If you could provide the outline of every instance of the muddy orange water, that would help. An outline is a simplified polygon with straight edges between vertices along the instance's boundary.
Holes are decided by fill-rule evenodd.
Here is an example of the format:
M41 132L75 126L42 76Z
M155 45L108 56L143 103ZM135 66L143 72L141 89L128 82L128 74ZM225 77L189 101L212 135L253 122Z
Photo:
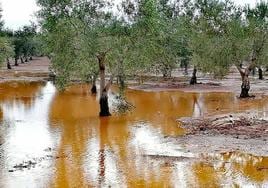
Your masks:
M246 111L255 111L261 116L266 116L268 108L268 98L245 101L237 99L234 93L187 93L175 91L165 92L147 92L130 90L126 92L127 99L136 107L133 112L127 115L114 115L108 118L98 118L98 98L89 93L89 87L85 85L79 85L73 86L63 93L58 93L52 83L20 83L13 82L0 84L0 169L0 187L119 187L268 187L268 172L266 168L268 164L268 158L240 153L226 153L219 156L217 160L204 160L194 159L194 155L188 152L184 146L177 143L173 143L166 140L166 136L178 136L183 135L183 130L179 128L176 119L180 117L203 116L218 113ZM111 104L113 103L114 94L110 92Z

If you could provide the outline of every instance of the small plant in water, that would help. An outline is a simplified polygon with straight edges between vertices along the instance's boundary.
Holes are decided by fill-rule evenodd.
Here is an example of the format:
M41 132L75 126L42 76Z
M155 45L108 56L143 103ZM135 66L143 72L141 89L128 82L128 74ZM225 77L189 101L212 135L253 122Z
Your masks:
M121 95L116 95L114 100L113 102L114 110L113 108L114 113L121 114L119 115L124 114L125 114L132 111L135 107L134 105L127 101L125 97Z

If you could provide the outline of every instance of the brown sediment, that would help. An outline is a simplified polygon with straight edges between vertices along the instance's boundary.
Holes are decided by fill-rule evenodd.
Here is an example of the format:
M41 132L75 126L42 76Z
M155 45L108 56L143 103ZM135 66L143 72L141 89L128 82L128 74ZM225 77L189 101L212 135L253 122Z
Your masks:
M194 85L190 85L187 83L181 82L177 82L171 81L169 82L162 82L158 83L152 82L141 85L138 85L130 86L130 88L135 90L154 91L168 91L172 90L191 91L197 91L210 92L215 91L222 92L226 92L226 90L230 92L230 90L226 87L221 86L221 84L219 83L207 82L209 83L199 83Z
M50 75L49 67L50 65L50 60L46 57L34 57L33 60L28 63L21 64L18 66L13 66L11 71L4 67L0 70L0 82L11 81L46 81L49 79ZM10 63L13 64L15 63Z
M186 135L181 137L173 137L178 143L182 144L187 148L189 152L194 153L220 153L234 151L239 152L248 153L260 156L268 156L268 121L264 119L257 117L256 114L246 113L238 113L236 114L220 115L203 118L182 118L178 120L180 126L186 130Z
M236 137L251 138L268 138L268 120L261 119L255 116L251 116L250 114L232 114L230 115L223 115L205 118L194 118L182 119L180 122L182 123L182 127L186 129L188 135L195 135L199 134L206 135L227 135Z

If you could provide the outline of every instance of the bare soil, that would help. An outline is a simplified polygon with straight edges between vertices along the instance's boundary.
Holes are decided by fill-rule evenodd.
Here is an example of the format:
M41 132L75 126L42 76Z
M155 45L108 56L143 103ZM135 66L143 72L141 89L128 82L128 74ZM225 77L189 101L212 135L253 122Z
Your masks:
M221 153L233 151L237 151L251 154L261 156L268 156L268 121L264 119L257 118L254 114L246 113L241 113L237 114L221 115L216 116L200 118L182 118L178 120L181 126L187 131L185 136L173 138L174 139L181 144L185 145L188 151L192 153Z
M33 60L30 61L23 64L20 63L20 60L19 62L19 66L14 66L14 61L11 61L12 69L10 70L7 69L5 63L0 70L0 82L11 81L45 81L49 79L49 75L50 73L49 69L50 63L49 59L46 57L33 57Z
M170 90L188 92L203 92L201 93L208 92L234 92L239 96L241 89L241 77L238 71L234 66L230 70L229 74L222 79L217 79L210 75L198 73L197 80L199 84L193 85L189 85L191 75L183 75L181 70L174 70L171 78L163 78L160 76L153 76L145 78L143 84L132 84L130 87L131 89L148 91L163 91ZM254 76L250 74L250 78L251 88L249 94L257 97L265 95L268 95L268 86L267 88L268 80L268 76L264 75L264 79L259 81L257 71ZM188 71L191 72L191 70Z
M240 114L224 115L216 116L205 118L185 118L178 121L181 122L181 126L185 129L188 135L225 135L232 136L236 138L246 138L244 139L253 138L259 138L268 139L268 120L258 118L249 114L244 114Z

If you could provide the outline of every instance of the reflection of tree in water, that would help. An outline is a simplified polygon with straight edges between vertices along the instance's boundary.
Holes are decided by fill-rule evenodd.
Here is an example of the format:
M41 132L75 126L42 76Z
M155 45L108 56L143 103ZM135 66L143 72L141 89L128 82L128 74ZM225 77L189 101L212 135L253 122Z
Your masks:
M61 132L59 145L57 151L57 156L63 156L56 160L54 181L52 186L70 186L74 185L87 186L91 184L99 186L111 183L111 176L115 176L116 180L119 185L121 181L129 185L136 185L136 183L142 181L145 186L148 182L159 182L159 180L153 180L159 172L145 172L150 174L150 179L145 181L143 178L144 174L137 169L137 164L141 169L144 165L140 159L135 157L135 152L130 147L129 142L131 141L129 124L136 119L129 116L114 116L107 118L98 118L98 103L95 97L90 95L86 95L82 96L80 91L72 92L68 91L64 93L57 93L51 105L50 114L51 129ZM93 178L92 173L93 169L88 169L92 179L87 179L84 168L86 168L85 156L94 156L97 152L98 164L97 166L98 170L96 180ZM99 144L98 147L91 148L88 152L88 145L92 141L93 143L96 138ZM115 169L111 169L112 165Z
M212 159L207 161L195 162L192 166L193 175L195 179L195 183L201 187L220 187L220 185L230 186L231 187L235 185L243 187L244 186L250 186L248 185L260 187L265 183L267 183L268 177L267 169L268 165L268 157L259 157L251 155L234 152L229 152L221 155L217 155Z
M9 82L6 82L0 83L0 143L1 145L4 141L4 137L9 134L6 132L11 130L7 129L7 125L11 124L11 122L5 122L5 125L3 121L5 115L3 111L4 111L3 105L5 105L12 106L17 104L21 105L22 102L23 106L24 107L31 108L35 100L35 98L41 90L44 87L45 83L35 82L20 82L13 81Z
M107 118L100 118L100 139L99 137L100 141L99 152L98 151L99 157L98 161L99 161L98 178L98 185L101 187L105 180L105 145L107 144L107 140L106 140L108 136L107 133L107 128L109 119Z
M86 179L84 174L83 167L83 163L84 155L87 149L87 143L90 138L94 133L94 128L95 130L98 123L96 118L98 114L98 106L95 96L88 95L85 91L87 87L73 86L63 93L57 92L50 106L50 111L49 116L51 129L60 132L60 138L59 145L56 152L59 158L56 161L55 167L56 169L55 180L54 178L53 186L60 187L75 187L79 186L81 187L86 186L89 184Z
M155 93L137 92L133 91L127 93L128 99L137 107L131 115L119 116L114 116L107 118L98 118L99 106L95 96L86 93L79 87L75 86L74 88L63 93L57 93L51 105L50 114L51 129L60 132L59 145L56 152L59 158L55 160L55 173L53 186L60 187L107 186L114 181L116 185L125 185L132 187L138 185L151 187L159 185L165 186L170 185L174 185L174 168L175 164L151 159L147 159L143 157L138 148L134 147L130 144L133 141L131 136L136 134L135 130L132 127L135 121L144 119L150 121L150 129L157 130L160 126L163 131L171 123L164 117L174 118L179 114L186 115L184 114L192 115L196 107L198 113L205 105L198 95L194 94L172 93L165 92ZM226 178L223 174L224 168L218 169L209 163L196 163L190 169L196 181L203 185L217 185ZM97 160L91 167L85 170L91 161L86 160ZM244 174L240 176L246 177L248 175ZM93 142L92 147L88 146ZM167 128L167 133L171 130ZM96 174L92 173L96 169ZM115 175L115 179L110 178ZM190 179L190 175L185 177ZM233 173L237 172L234 168ZM156 113L160 110L160 114ZM98 144L94 145L95 141Z
M15 102L23 103L25 107L31 108L30 107L32 106L35 99L35 98L41 90L45 85L45 83L37 82L6 82L0 84L0 99L1 103L8 103L12 104L15 100Z
M193 175L195 179L195 184L199 186L197 187L220 187L220 177L216 170L214 169L213 165L209 164L205 162L201 162L193 164L192 168L193 170Z
M233 175L239 175L245 178L250 182L258 184L261 184L268 181L268 157L253 156L253 155L234 152L230 152L223 155L223 156L226 161L231 162L231 167L228 167L233 171Z

